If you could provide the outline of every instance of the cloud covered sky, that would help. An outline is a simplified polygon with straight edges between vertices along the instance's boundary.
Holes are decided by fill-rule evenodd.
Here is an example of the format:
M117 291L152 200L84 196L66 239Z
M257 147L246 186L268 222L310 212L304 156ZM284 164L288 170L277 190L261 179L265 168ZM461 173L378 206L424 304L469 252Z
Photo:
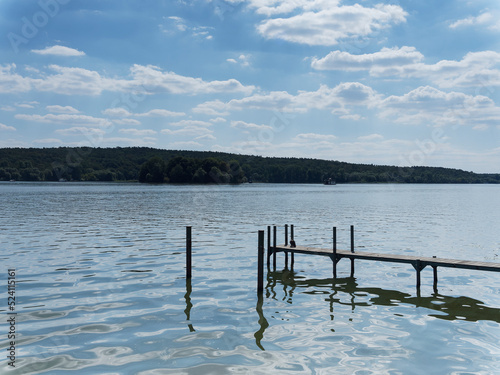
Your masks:
M4 0L0 4L0 147L119 146L145 146L158 148L223 151L257 155L306 157L374 164L444 166L480 172L500 172L500 3L495 0L414 1L270 0L171 0L160 1L100 0Z

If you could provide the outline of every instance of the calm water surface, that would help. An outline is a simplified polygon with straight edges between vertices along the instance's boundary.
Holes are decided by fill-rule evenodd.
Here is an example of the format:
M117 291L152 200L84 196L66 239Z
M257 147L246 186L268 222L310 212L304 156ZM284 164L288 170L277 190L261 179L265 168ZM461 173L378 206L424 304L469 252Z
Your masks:
M439 268L438 294L432 290L432 270L424 269L420 294L415 290L415 271L408 265L357 261L355 278L350 278L350 264L345 259L338 264L338 279L332 280L332 264L328 258L296 255L294 273L284 268L283 255L279 255L277 272L268 272L264 295L259 299L256 292L257 252L257 232L269 225L295 224L295 241L301 245L331 247L331 227L337 226L338 247L349 247L349 225L356 225L356 250L500 262L500 185L278 185L256 184L236 186L152 186L136 184L0 183L0 274L4 297L0 303L0 374L17 374L383 374L500 374L500 273ZM17 277L16 369L7 365L7 268L16 268ZM193 227L193 281L185 280L185 228L188 224ZM278 233L282 242L283 228Z

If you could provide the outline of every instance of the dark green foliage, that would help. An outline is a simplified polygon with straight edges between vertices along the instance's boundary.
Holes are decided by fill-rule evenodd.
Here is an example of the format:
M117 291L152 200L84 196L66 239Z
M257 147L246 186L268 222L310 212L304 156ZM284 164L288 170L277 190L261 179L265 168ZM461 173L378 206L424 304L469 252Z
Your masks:
M56 181L63 179L70 181L137 181L155 183L161 182L206 184L211 183L240 183L249 180L256 182L291 183L321 183L330 177L338 183L500 183L500 174L479 174L455 169L428 167L402 167L369 165L312 159L286 158L271 158L215 152L184 151L164 150L140 147L120 148L69 148L0 148L0 181L18 180L33 181Z
M159 157L153 157L141 166L139 174L139 182L156 183L161 183L165 182L166 176L166 165L163 159Z

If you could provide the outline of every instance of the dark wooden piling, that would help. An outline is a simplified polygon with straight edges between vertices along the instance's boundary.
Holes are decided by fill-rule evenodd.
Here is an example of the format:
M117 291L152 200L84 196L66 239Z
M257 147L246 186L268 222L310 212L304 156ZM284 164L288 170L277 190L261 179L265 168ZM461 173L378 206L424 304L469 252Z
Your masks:
M354 253L354 227L352 224L350 227L350 236L351 242L350 240L351 246L351 253Z
M285 246L288 246L288 224L286 224L285 227Z
M419 290L421 285L421 272L426 266L427 265L420 260L422 259L416 259L412 264L416 271L416 286L417 290Z
M350 228L350 241L351 253L354 253L354 225L351 225ZM354 263L354 258L351 258L351 270L350 277L354 277L354 268L355 270Z
M276 226L273 226L273 269L275 272L276 268L276 256L277 238L277 230Z
M258 276L257 291L258 293L263 292L264 288L264 232L263 230L259 230L258 235Z
M433 270L433 289L435 293L438 293L437 285L438 281L437 270L437 266L432 266Z
M267 229L267 267L269 271L270 265L271 247L271 226L268 226Z
M416 264L416 285L417 289L420 289L421 285L421 276L420 261L421 260L417 259Z
M189 279L192 277L192 227L187 225L186 230L186 278Z
M332 257L333 265L333 277L337 279L337 242L336 227L333 227L333 259Z
M291 240L294 240L294 226L292 223L291 228Z
M438 267L434 265L432 266L433 270L433 289L435 293L438 293L437 285L438 281L437 268ZM433 259L437 258L435 257L437 256L433 256Z

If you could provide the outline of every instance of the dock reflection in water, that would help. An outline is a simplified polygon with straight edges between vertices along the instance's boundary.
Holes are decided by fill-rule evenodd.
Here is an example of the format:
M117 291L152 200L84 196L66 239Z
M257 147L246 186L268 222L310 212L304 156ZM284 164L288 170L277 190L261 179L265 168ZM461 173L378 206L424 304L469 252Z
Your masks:
M286 269L281 271L268 272L267 277L267 283L264 294L258 293L257 311L259 316L260 329L255 333L256 345L264 351L265 339L265 331L270 325L263 309L265 298L293 304L295 295L300 294L316 295L321 294L325 296L324 301L329 306L330 320L334 321L337 305L350 306L352 311L356 309L373 305L382 306L391 306L406 305L426 309L425 314L430 317L452 321L457 320L463 320L472 322L483 321L489 321L500 323L500 309L486 306L482 301L466 296L457 297L434 293L429 296L413 295L395 290L391 290L373 287L363 287L358 285L355 277L342 278L310 279L298 275L294 272Z

